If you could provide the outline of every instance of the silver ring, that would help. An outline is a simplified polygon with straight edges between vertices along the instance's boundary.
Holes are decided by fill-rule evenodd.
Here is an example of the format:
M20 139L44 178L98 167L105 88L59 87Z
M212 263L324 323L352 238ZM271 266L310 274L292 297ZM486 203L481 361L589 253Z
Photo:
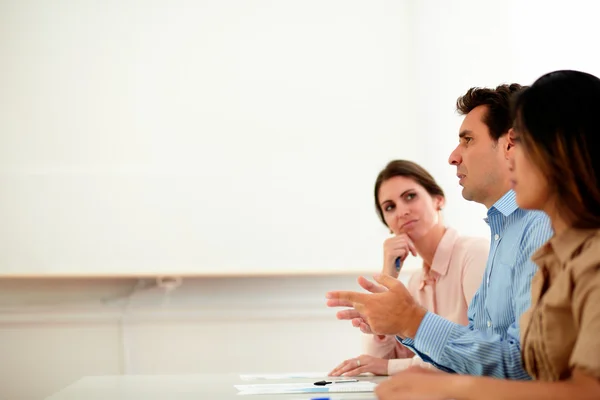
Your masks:
M356 359L357 367L360 367L361 365L360 360L358 359Z

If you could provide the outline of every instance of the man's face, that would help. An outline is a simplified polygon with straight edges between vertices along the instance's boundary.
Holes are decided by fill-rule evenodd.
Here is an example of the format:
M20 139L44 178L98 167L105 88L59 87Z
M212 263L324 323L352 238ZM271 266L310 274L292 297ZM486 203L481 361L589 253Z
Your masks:
M506 138L502 137L496 142L491 138L488 126L483 122L488 110L487 106L478 106L468 113L464 119L459 132L459 143L449 157L449 163L457 167L457 175L459 179L459 184L463 187L462 194L465 199L483 204L489 208L509 189L508 166L503 149L506 145Z

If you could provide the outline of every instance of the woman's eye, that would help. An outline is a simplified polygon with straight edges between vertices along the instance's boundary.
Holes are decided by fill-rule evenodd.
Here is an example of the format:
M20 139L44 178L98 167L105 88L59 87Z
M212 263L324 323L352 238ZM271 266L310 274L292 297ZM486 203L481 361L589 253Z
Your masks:
M407 194L406 198L407 200L411 200L416 197L416 194L412 193L408 194Z
M392 211L394 207L393 205L388 205L385 207L385 211L388 212Z

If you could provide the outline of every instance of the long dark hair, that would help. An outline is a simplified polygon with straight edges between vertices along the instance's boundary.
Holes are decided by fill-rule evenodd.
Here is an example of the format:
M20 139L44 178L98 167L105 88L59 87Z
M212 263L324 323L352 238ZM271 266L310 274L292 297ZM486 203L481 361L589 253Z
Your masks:
M600 135L600 79L587 73L569 70L562 70L549 73L539 78L531 87L516 95L513 101L512 113L515 122L514 129L521 135L524 149L528 155L545 176L552 192L556 197L558 211L571 226L582 229L593 229L600 228L600 148L597 143Z

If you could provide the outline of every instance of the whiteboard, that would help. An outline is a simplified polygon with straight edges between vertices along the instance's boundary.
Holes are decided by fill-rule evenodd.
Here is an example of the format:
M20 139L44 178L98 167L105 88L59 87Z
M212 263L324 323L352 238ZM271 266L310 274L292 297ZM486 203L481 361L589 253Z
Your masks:
M203 275L351 273L380 270L382 242L388 234L375 215L371 190L377 173L392 158L416 156L420 150L408 133L413 131L408 61L409 29L406 4L388 1L139 1L101 2L72 0L59 3L0 1L0 52L3 56L0 101L0 274L7 276Z

